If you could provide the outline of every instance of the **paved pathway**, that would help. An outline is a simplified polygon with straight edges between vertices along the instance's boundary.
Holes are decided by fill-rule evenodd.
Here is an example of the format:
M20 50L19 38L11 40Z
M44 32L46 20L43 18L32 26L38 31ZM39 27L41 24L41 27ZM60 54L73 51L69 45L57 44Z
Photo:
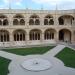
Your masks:
M14 54L3 51L0 51L0 56L1 56L8 59L13 60L18 59L16 58L23 57L15 54Z
M54 56L66 47L63 45L57 45L56 47L50 50L48 50L50 51L43 55L45 55Z
M62 50L65 46L63 45L57 45L56 47L50 50L50 51L43 55L35 55L21 56L6 52L2 51L0 51L0 56L7 58L13 61L10 63L8 68L10 73L7 75L51 75L49 74L54 75L75 75L75 69L69 68L64 66L63 62L56 58L54 56ZM24 69L21 65L23 62L24 61L28 59L32 59L30 58L42 58L48 60L52 63L52 68L48 70L44 71L36 72L32 72Z
M10 53L4 51L0 51L0 56L4 57L11 60L14 60L18 58L23 57L23 56L18 55ZM57 45L56 47L50 50L46 53L44 55L54 56L62 50L65 46L63 45ZM28 56L29 56L29 55L28 54Z
M75 45L68 45L74 48L75 50Z

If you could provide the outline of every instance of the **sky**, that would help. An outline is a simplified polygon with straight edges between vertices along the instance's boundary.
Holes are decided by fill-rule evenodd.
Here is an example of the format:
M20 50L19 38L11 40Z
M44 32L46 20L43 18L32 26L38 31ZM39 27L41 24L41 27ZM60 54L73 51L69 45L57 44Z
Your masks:
M39 10L41 9L46 10L55 10L57 7L58 10L62 10L75 9L75 0L0 0L0 9L10 9L8 8L15 9L26 9Z

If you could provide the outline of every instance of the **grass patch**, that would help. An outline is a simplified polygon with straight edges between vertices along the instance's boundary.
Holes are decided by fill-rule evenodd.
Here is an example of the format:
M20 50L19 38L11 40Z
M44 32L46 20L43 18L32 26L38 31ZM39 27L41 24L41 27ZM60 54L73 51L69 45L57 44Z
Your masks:
M65 48L54 57L56 57L60 59L60 60L64 62L65 66L75 68L75 51L72 49L67 47Z
M0 75L7 75L9 73L8 66L10 62L11 61L2 57L0 57Z
M50 50L51 49L55 47L53 46L46 46L44 47L38 47L26 48L21 48L9 49L2 49L5 51L19 55L23 55L23 56L27 55L36 54L43 54Z

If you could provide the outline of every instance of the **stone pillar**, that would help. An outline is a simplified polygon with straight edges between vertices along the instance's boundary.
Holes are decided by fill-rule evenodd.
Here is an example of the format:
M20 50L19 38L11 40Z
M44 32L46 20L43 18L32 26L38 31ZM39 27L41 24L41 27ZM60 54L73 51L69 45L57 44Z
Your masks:
M10 36L10 42L13 42L14 40L13 34L8 35Z
M8 18L9 22L9 26L13 26L13 15L9 14Z
M29 40L29 33L27 33L25 39L26 37L26 46L28 44Z
M44 16L42 15L40 15L40 25L44 25Z
M29 41L29 34L26 35L26 40Z
M42 43L44 40L44 33L41 33L41 39L40 39Z
M26 14L25 17L25 26L28 27L29 25L29 14Z
M72 30L71 35L71 43L74 43L74 32Z
M59 41L59 32L57 31L55 36L55 40L57 44Z
M14 38L12 33L10 33L9 36L10 42L10 46L13 46L14 43L12 42L14 42Z
M59 25L58 17L56 13L54 16L54 25Z

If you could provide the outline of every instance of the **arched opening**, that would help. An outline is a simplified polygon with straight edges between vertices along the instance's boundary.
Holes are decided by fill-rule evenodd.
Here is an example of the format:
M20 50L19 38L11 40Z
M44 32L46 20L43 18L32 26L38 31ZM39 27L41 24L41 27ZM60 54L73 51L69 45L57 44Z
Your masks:
M0 30L0 42L8 42L9 40L9 32L5 30Z
M61 17L57 20L59 20L59 25L64 25L64 21L62 17Z
M35 25L39 25L40 23L39 19L36 19L35 21Z
M73 23L74 17L70 15L64 15L60 17L59 16L58 22L59 20L59 25L72 25Z
M38 16L34 14L34 15L31 16L29 21L29 25L40 25L40 21Z
M6 25L8 25L8 20L6 18L3 22L4 27Z
M63 29L59 31L59 40L63 42L71 42L71 31L70 31L67 29Z
M53 17L49 15L47 15L44 20L44 25L54 25Z
M29 25L34 25L35 24L33 19L30 19L29 21Z
M18 25L19 23L17 19L14 19L13 21L13 25Z
M9 24L7 17L3 15L0 15L0 24L1 26L5 26Z
M47 29L44 34L44 39L47 40L53 40L55 37L55 32L57 32L53 29Z
M34 29L30 31L29 36L30 40L40 40L41 32L41 31L37 29Z
M3 23L0 19L0 27Z
M24 16L23 16L19 14L18 13L15 17L14 15L13 24L14 25L25 25L25 23Z
M20 21L20 25L25 25L25 23L24 19L21 19Z
M25 31L23 30L18 30L14 31L14 41L25 41Z

